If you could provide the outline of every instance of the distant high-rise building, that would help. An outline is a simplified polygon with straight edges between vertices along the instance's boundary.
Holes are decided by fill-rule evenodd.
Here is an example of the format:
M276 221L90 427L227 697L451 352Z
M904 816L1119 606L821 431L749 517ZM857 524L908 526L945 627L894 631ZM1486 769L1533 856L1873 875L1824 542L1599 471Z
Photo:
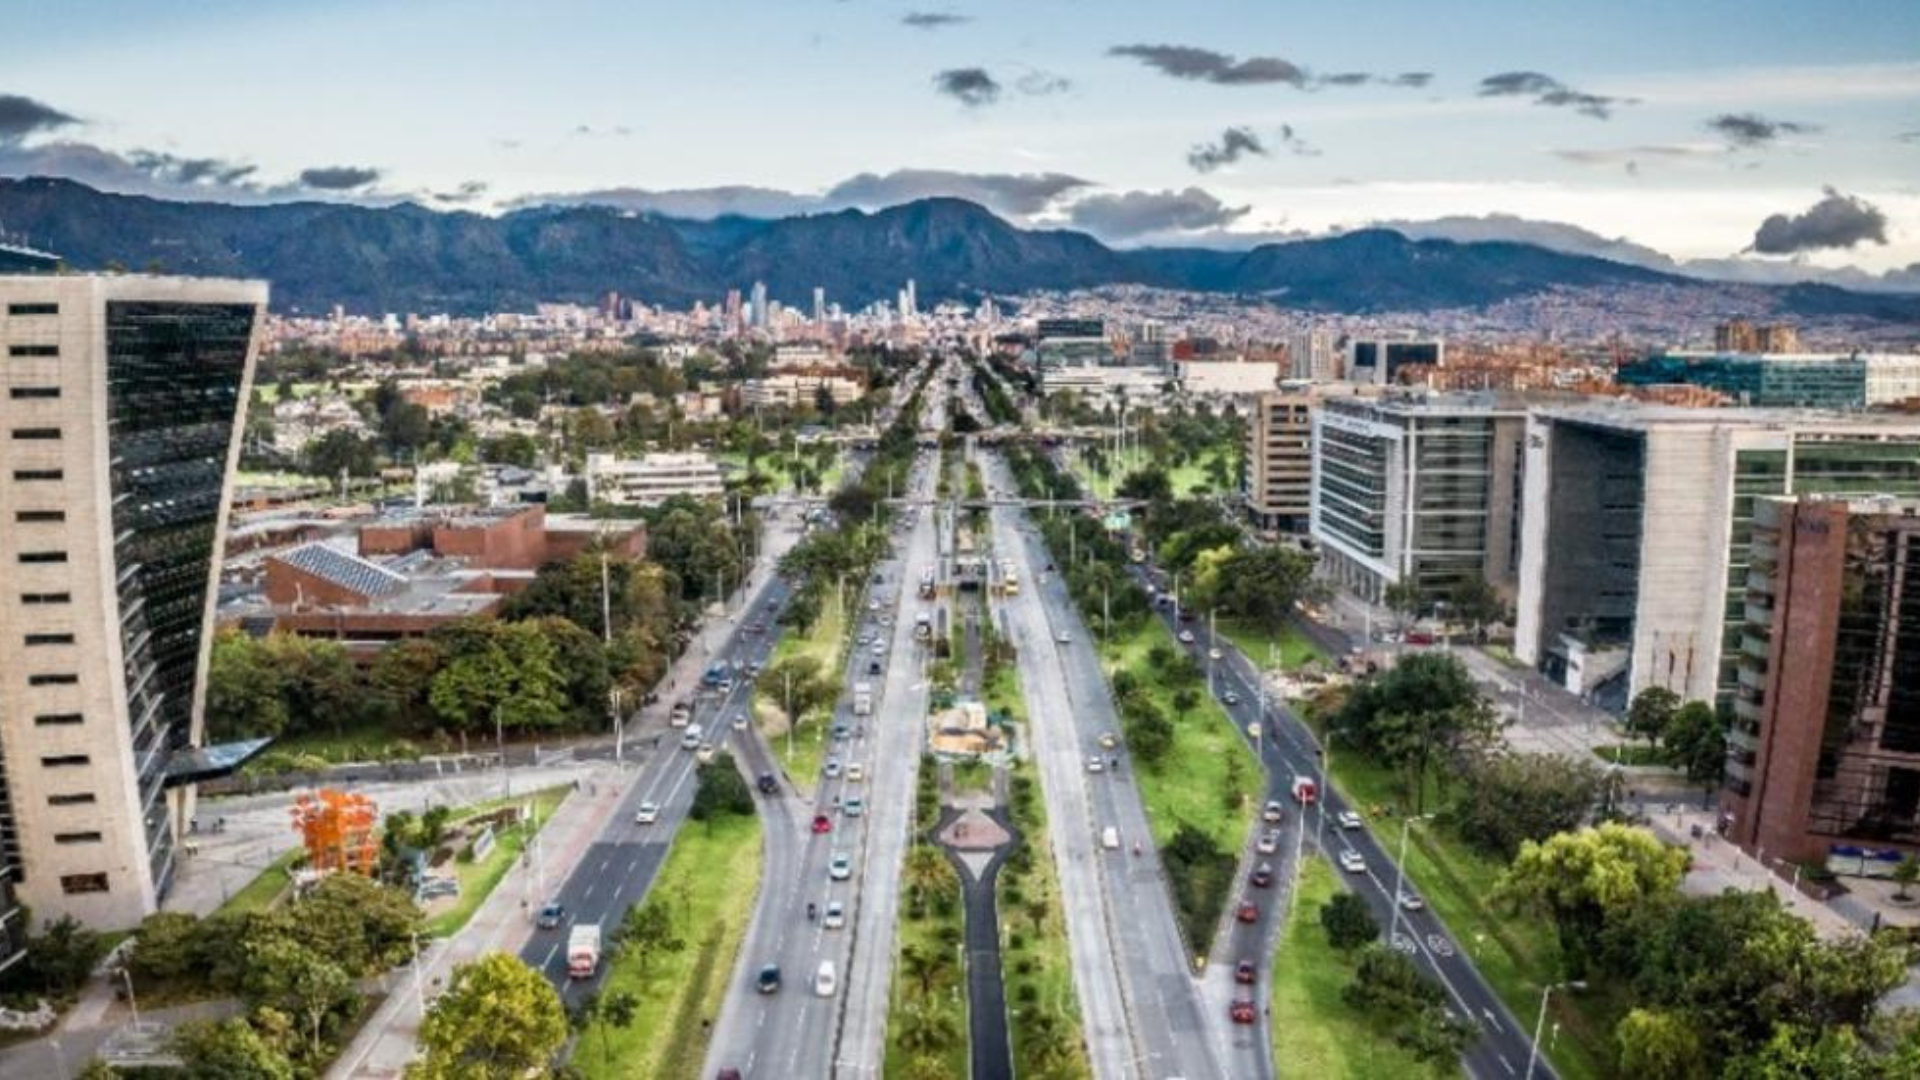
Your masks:
M729 289L726 294L724 312L724 318L729 327L737 329L742 325L742 295L739 289Z
M769 325L767 288L763 282L757 281L752 285L751 304L753 327L760 329L764 329Z
M1745 319L1732 319L1715 327L1715 351L1723 353L1794 353L1800 350L1797 328L1789 324L1757 324Z
M918 316L917 289L914 279L909 278L906 283L904 293L905 297L903 314L910 319Z
M813 290L813 297L812 320L816 325L824 322L826 315L825 287L817 286Z
M1416 365L1439 367L1445 364L1445 344L1437 339L1413 339L1369 338L1349 341L1347 345L1344 378L1355 381L1386 385L1396 384L1403 369Z
M1063 318L1043 318L1036 321L1035 350L1038 364L1043 367L1079 367L1114 363L1113 351L1106 338L1104 323L1099 319Z
M1309 329L1294 333L1287 339L1288 361L1288 378L1298 380L1331 381L1343 378L1343 356L1337 345L1336 335L1332 331L1323 329Z
M127 928L154 910L174 877L178 825L192 810L191 782L209 775L208 764L185 752L199 745L213 610L231 482L267 297L265 283L122 275L0 276L0 339L7 352L9 394L0 404L5 451L0 496L7 526L0 538L0 766L0 861L17 876L19 897L40 917L70 915L97 928Z
M1266 529L1306 531L1312 504L1312 412L1314 401L1310 393L1272 392L1259 395L1248 431L1249 441L1245 487L1248 510L1258 525Z

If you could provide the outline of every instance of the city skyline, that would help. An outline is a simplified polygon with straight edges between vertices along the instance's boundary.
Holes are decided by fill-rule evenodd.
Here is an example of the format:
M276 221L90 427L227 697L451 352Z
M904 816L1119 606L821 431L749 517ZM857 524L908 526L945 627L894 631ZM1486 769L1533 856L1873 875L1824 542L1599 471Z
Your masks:
M1080 5L752 5L726 24L692 11L632 13L584 0L532 17L504 4L424 4L399 12L331 0L260 11L228 3L157 15L118 1L71 5L37 18L36 35L0 45L12 79L0 91L0 174L65 175L114 190L242 202L315 197L486 210L583 198L695 217L730 211L769 216L950 194L974 199L1020 224L1079 228L1116 244L1241 244L1383 222L1438 235L1528 238L1576 248L1619 236L1653 252L1613 251L1615 257L1738 260L1722 273L1774 273L1789 260L1882 273L1920 264L1920 194L1910 181L1920 140L1920 12L1865 5L1617 5L1604 15L1493 4L1445 14L1393 3L1365 15L1231 3L1175 15L1143 5L1104 5L1096 25ZM1577 225L1593 238L1543 229L1543 220ZM287 65L288 55L324 56L325 66Z

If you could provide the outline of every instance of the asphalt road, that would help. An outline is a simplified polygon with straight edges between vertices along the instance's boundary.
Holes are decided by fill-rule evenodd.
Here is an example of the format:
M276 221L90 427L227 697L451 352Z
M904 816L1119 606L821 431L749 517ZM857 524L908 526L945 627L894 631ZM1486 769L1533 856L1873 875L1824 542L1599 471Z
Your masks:
M1475 1024L1482 1034L1463 1059L1469 1074L1487 1080L1501 1080L1526 1074L1532 1030L1519 1022L1486 982L1455 938L1431 909L1399 912L1396 946L1408 954L1445 989L1454 1014ZM1399 819L1364 817L1362 828L1344 829L1338 823L1338 814L1351 808L1322 782L1320 802L1304 813L1285 795L1288 820L1298 823L1304 844L1317 844L1332 861L1347 849L1357 852L1365 862L1365 871L1343 873L1348 885L1366 900L1383 929L1395 925L1396 864L1387 847L1400 844ZM1224 636L1213 640L1204 617L1177 623L1172 606L1159 609L1172 626L1192 631L1195 641L1187 647L1209 672L1216 693L1234 692L1240 703L1227 707L1245 738L1247 725L1261 717L1260 679L1253 664ZM1289 793L1295 775L1321 778L1321 759L1313 734L1283 703L1268 701L1258 748L1273 787ZM1315 627L1307 631L1322 647L1343 645L1346 636ZM1535 1070L1535 1077L1555 1076L1544 1056ZM1163 577L1142 569L1140 577L1162 587L1168 584ZM1209 660L1211 648L1220 650L1221 660Z
M1065 783L1063 771L1071 771L1083 779L1087 803L1084 815L1055 817L1055 836L1078 829L1093 838L1110 826L1120 834L1119 849L1100 849L1094 863L1104 891L1106 918L1099 925L1111 936L1101 945L1116 954L1131 1053L1121 1069L1095 1067L1099 1076L1196 1077L1228 1076L1225 1048L1216 1043L1214 1027L1206 1021L1142 803L1129 767L1094 774L1083 771L1085 758L1102 752L1098 740L1102 732L1119 732L1120 725L1098 657L1058 574L1040 574L1050 559L1036 531L1019 527L1025 512L994 509L996 553L1016 560L1030 586L1013 605L1015 646L1023 657L1030 653L1051 662L1037 665L1036 680L1025 685L1038 727L1041 714L1068 719L1075 748L1062 770L1057 746L1038 747L1044 784ZM989 487L1012 491L1012 481L1002 462L995 460L990 471ZM1068 874L1080 875L1069 859L1062 867L1064 893ZM1030 613L1037 608L1044 620L1044 631ZM1136 840L1142 844L1142 854L1130 853ZM1070 906L1070 918L1085 917ZM1089 1025L1090 1042L1098 1031Z
M731 1066L748 1079L880 1075L898 914L899 878L912 824L913 799L926 713L928 645L914 640L914 616L921 606L912 584L935 557L932 513L918 510L896 535L896 553L876 568L882 581L869 588L869 607L856 632L878 632L888 644L878 656L869 645L850 648L843 692L834 721L848 726L849 736L836 749L840 775L819 778L811 805L784 796L767 816L762 886L751 925L712 1038L703 1076ZM853 716L852 689L856 682L872 683L877 693L872 717ZM911 482L913 492L930 497L934 486L929 456L922 454ZM775 994L760 994L754 986L760 969L777 964L783 984ZM829 997L816 994L813 980L823 963L832 963L837 986ZM852 862L849 880L830 880L828 863L837 852ZM842 904L846 925L828 930L824 916L830 901ZM845 814L846 800L858 796L865 805L860 817ZM863 781L848 781L844 768L858 762L866 775ZM828 818L830 833L810 831L816 813ZM942 419L937 403L927 410L928 424ZM883 666L880 676L869 673L875 661ZM809 902L822 917L808 919ZM765 749L747 750L749 762Z

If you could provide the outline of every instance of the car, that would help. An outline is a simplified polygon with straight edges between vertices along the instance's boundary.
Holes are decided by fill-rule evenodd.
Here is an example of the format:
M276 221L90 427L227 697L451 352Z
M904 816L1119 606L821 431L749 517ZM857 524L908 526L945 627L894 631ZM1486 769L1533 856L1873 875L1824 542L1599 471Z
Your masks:
M1242 985L1251 985L1256 981L1257 971L1253 962L1249 960L1241 960L1236 964L1234 976L1235 982Z
M651 800L647 800L640 803L636 810L634 821L636 825L651 825L657 821L659 810L657 803Z
M874 638L874 634L867 632L862 632L857 637L856 641L857 645L864 647L870 645Z
M1088 773L1100 773L1104 771L1106 766L1105 759L1098 755L1091 755L1086 760L1085 768Z
M1231 690L1227 690L1221 695L1221 699L1226 706L1236 706L1241 702L1238 694Z
M830 832L832 827L830 818L825 814L816 814L812 820L811 829L814 834L824 834Z
M698 762L704 764L712 761L716 752L714 744L710 742L703 742L696 751L695 755Z
M1276 853L1279 847L1280 835L1279 830L1265 830L1256 841L1256 852L1265 855L1271 855Z
M1056 638L1057 643L1062 644L1070 644L1072 640L1072 636L1070 631L1063 629L1057 633Z
M826 929L843 929L847 920L843 903L838 900L832 900L826 904L823 920L823 924Z
M1181 622L1190 622L1194 621L1196 617L1194 613L1191 609L1185 609L1180 612L1179 618Z
M1356 830L1363 827L1363 821L1358 813L1349 810L1340 812L1337 817L1338 822L1341 828L1351 830Z
M1418 895L1408 892L1401 892L1398 897L1399 904L1402 909L1408 911L1422 911L1425 906L1424 902Z
M762 994L769 994L777 992L781 986L781 973L777 964L767 964L760 969L755 982L756 990Z
M1236 908L1236 920L1242 923L1252 923L1257 921L1259 917L1259 910L1257 905L1251 901L1243 899Z
M1221 660L1224 656L1218 647L1210 647L1207 654L1210 660L1217 661Z
M835 779L840 777L842 773L842 765L838 757L828 757L825 762L823 770L824 776L828 779Z
M844 799L841 809L844 815L848 817L861 817L864 811L864 803L860 797L856 796Z
M1284 809L1281 803L1277 801L1267 801L1262 813L1262 819L1269 823L1280 823L1284 818Z
M743 711L735 715L732 722L733 729L737 731L745 731L748 726L748 720L747 716Z
M837 980L835 966L831 960L823 961L816 972L814 980L814 991L817 996L824 997L832 997L837 990Z
M762 794L771 795L778 791L778 781L772 773L761 773L757 780L757 787Z
M547 904L540 910L537 920L537 927L544 930L557 928L566 920L566 910L563 905L556 902Z
M1191 630L1186 629L1182 629L1177 636L1180 643L1185 644L1191 644L1196 640Z
M879 661L875 660L869 663L868 668L868 674L876 676L882 674L882 666Z
M851 733L851 726L844 722L836 722L831 729L831 737L835 740L843 740L849 737Z
M860 782L864 780L865 772L863 764L859 762L851 762L845 768L845 779L849 782Z
M871 612L878 612L881 606L878 599L874 599L869 601L868 610Z
M871 654L876 657L881 657L885 655L886 651L886 646L884 641L875 640L871 647Z
M1273 869L1269 863L1262 862L1250 873L1250 881L1254 886L1262 888L1269 887L1272 883L1274 878Z
M1113 749L1118 746L1119 740L1117 735L1111 731L1105 731L1100 734L1098 738L1099 745L1104 749Z
M1338 860L1342 869L1349 873L1364 873L1366 869L1366 864L1364 859L1358 852L1351 849L1345 849L1340 853Z
M1257 1010L1254 1002L1250 999L1233 999L1230 1005L1229 1010L1230 1017L1233 1022L1239 1024L1254 1024L1257 1019Z
M828 871L831 880L848 880L851 875L851 861L850 856L843 852L834 852L830 859Z
M731 1067L723 1067L716 1073L715 1080L743 1080L742 1072L737 1068Z

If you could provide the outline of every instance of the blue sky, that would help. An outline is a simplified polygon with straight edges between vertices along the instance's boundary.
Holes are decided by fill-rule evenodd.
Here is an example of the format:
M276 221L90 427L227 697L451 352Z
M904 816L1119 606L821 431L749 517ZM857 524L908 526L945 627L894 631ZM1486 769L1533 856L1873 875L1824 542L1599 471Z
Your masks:
M1789 215L1787 258L1881 270L1920 263L1920 3L1627 0L1606 3L1231 2L750 0L723 4L416 0L199 0L193 4L68 0L34 3L29 32L0 35L0 89L72 119L8 133L0 107L0 172L59 171L108 186L198 197L394 199L491 210L525 197L598 191L642 207L663 205L657 193L743 184L767 189L752 206L807 209L949 190L972 192L1019 221L1085 227L1117 242L1218 242L1394 221L1498 213L1566 223L1689 259L1734 257L1770 214ZM303 171L341 166L378 173L363 186L318 188L299 182ZM210 159L255 170L224 182L178 163ZM849 176L923 171L849 187ZM1802 223L1831 187L1842 201ZM1423 85L1386 85L1407 73L1431 73ZM312 173L336 185L365 174Z

